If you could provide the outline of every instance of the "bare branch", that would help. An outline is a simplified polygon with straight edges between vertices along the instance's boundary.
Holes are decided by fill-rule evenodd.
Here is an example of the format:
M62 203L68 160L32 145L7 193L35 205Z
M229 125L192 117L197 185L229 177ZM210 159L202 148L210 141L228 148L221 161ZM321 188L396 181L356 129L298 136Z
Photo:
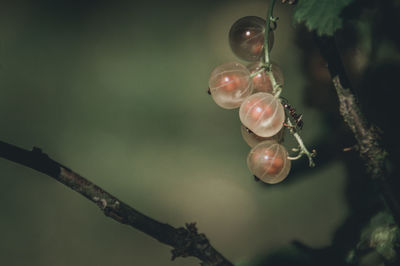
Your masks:
M6 159L31 168L52 177L61 183L74 190L96 204L102 211L107 216L123 224L129 225L139 230L156 239L162 243L173 247L172 254L172 259L179 257L187 257L191 256L199 258L203 263L203 265L212 266L233 266L233 264L223 257L218 251L213 248L204 234L199 234L194 223L188 224L184 227L176 228L168 224L161 223L139 212L96 185L87 180L66 167L51 159L39 149L34 147L32 151L25 150L7 143L0 141L0 156Z
M321 54L327 63L339 100L339 110L345 122L351 130L357 142L357 146L361 157L365 162L369 176L378 183L386 202L390 208L398 224L400 224L400 205L395 196L392 188L388 183L388 174L385 165L387 154L381 143L375 127L368 124L364 116L354 95L353 90L345 71L342 63L341 58L336 46L334 37L322 36L318 36L314 31L314 38L320 50Z

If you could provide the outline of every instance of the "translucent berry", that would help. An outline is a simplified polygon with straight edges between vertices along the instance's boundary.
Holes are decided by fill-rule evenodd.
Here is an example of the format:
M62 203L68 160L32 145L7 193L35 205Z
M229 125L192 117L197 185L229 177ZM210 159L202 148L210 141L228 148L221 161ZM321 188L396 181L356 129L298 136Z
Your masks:
M270 137L274 135L280 131L283 126L285 115L284 109L282 105L272 94L263 92L259 92L252 95L247 98L243 102L240 107L239 114L242 124L248 128L257 135L261 137Z
M244 60L249 61L256 61L260 59L264 54L264 36L266 28L266 21L260 17L254 16L246 16L236 21L232 26L229 33L229 41L231 48L235 55ZM270 31L269 38L269 47L271 51L274 40L274 36L273 31Z
M273 87L269 76L267 72L263 71L259 73L258 73L252 77L254 90L253 88L253 93L260 92L265 92L272 93L273 91ZM283 86L284 84L283 74L281 68L275 63L271 63L271 70L277 84ZM251 63L248 67L249 70L251 74L252 74L261 70L262 68L262 63L258 62L254 62L256 63Z
M243 65L239 63L235 62L229 62L231 63L226 63L215 68L212 72L210 76L209 83L210 92L212 97L217 104L223 108L227 109L231 109L239 107L242 102L252 93L253 87L252 81L250 77L250 73L247 68Z
M270 137L261 137L257 135L253 132L247 128L243 125L241 125L241 133L244 140L250 147L253 147L259 143L266 140L273 140L277 142L280 142L283 137L284 130L281 130L276 134Z
M288 154L285 147L272 140L268 140L260 143L253 147L248 155L247 160L247 164L250 171L257 177L261 180L266 183L273 184L280 182L286 178L290 170L291 165L291 161L287 158Z

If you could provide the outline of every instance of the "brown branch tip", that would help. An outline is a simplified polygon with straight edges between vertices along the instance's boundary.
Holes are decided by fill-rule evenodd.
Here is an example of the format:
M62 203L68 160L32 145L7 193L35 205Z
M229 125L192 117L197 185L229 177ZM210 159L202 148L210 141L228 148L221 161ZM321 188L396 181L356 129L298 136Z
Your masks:
M121 201L95 184L50 158L39 149L34 147L32 151L25 150L10 144L0 141L0 157L31 168L47 175L55 179L66 186L79 193L89 200L95 203L105 215L123 224L127 224L137 229L154 238L162 243L173 247L172 254L172 259L179 257L196 257L202 261L202 265L213 266L232 266L234 265L221 255L217 250L213 248L206 236L198 233L195 223L189 223L184 227L176 228L168 224L162 223L147 216Z

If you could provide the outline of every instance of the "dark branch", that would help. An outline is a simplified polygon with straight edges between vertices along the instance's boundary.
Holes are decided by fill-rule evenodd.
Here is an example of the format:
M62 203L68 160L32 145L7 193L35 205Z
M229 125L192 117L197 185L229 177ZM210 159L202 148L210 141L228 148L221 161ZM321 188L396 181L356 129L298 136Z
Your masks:
M321 54L327 63L339 100L339 108L340 112L343 117L345 122L351 130L357 142L358 149L361 157L364 161L366 165L368 173L373 180L377 181L379 185L386 202L390 208L398 224L400 224L400 205L395 196L393 190L387 183L388 176L385 165L387 154L381 143L376 129L373 125L369 125L363 114L355 97L354 92L347 76L338 50L336 46L334 37L318 36L314 31L314 38L320 50Z
M75 173L66 167L51 159L39 149L34 147L32 151L25 150L7 143L0 141L0 156L6 159L31 168L52 177L61 183L74 190L98 205L105 215L123 224L129 225L143 232L156 239L162 243L173 247L172 254L172 258L193 256L199 258L206 266L233 266L233 264L223 257L218 251L213 248L204 234L199 234L194 223L190 224L186 224L186 228L175 228L170 225L159 222L141 213L118 199L101 188Z

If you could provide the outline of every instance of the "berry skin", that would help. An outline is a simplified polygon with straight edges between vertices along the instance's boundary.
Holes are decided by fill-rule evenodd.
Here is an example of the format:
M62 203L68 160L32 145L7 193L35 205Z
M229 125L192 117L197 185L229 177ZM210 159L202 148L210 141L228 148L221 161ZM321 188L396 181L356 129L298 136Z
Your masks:
M266 26L266 21L260 17L254 16L246 16L236 21L232 26L229 33L229 42L232 50L235 55L242 59L246 61L258 61L264 54L264 37ZM269 36L269 46L271 50L274 40L274 35L272 31L270 31Z
M247 128L243 125L241 125L241 131L242 137L247 144L251 147L253 147L257 145L259 143L266 140L273 140L279 142L283 139L283 135L284 131L282 130L281 130L276 134L270 137L261 137L257 135L253 132Z
M266 183L273 184L278 183L282 181L286 178L289 173L291 165L291 161L286 157L288 156L287 151L285 147L272 140L268 140L260 143L253 147L250 152L247 158L247 164L250 171L254 175L262 181Z
M216 104L226 109L231 109L239 107L242 102L251 94L253 90L253 86L252 81L250 77L250 73L247 68L243 65L239 63L235 62L230 62L219 66L215 68L212 72L210 76L209 83L210 93Z
M252 77L252 79L254 87L253 93L260 92L264 92L271 93L271 95L273 91L273 87L269 76L267 72L265 71L261 71L263 72L258 73ZM282 86L284 85L284 83L283 74L281 69L276 63L272 63L271 66L271 70L275 79L276 83ZM262 68L262 63L258 62L254 62L249 65L248 68L251 74L252 74L261 70Z
M278 133L282 129L285 116L284 109L282 105L272 94L263 92L253 94L244 100L240 107L239 114L241 122L245 126L257 135L261 137L270 137Z

